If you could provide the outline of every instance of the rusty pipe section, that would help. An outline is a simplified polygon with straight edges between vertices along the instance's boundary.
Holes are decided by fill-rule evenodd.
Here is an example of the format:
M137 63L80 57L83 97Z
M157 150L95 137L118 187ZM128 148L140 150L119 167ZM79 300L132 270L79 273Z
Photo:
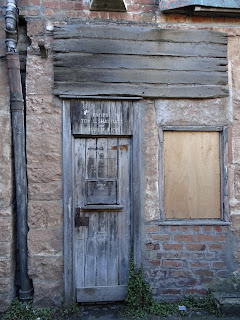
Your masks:
M24 111L24 103L22 91L19 56L17 52L17 21L18 17L17 2L14 0L7 0L7 7L5 20L6 24L6 43L7 51L6 55L7 59L8 74L10 91L10 104L12 128L13 154L14 160L16 209L17 242L18 255L19 279L20 285L19 296L20 300L25 301L30 299L33 291L31 282L28 276L28 258L27 235L28 231L27 218L27 186L26 161L25 138Z

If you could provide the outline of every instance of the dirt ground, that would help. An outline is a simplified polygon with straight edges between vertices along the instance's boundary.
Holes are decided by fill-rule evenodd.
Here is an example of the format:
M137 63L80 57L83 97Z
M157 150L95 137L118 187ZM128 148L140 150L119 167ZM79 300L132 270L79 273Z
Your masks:
M124 306L120 304L115 305L101 305L87 306L83 306L81 315L69 317L69 320L97 320L95 319L102 320L129 320L134 318L124 315ZM192 313L187 311L185 316L169 316L165 318L159 316L149 315L140 320L158 320L162 319L177 320L183 319L188 320L186 319L197 320L203 319L210 320L215 320L219 319L226 320L240 320L240 314L236 316L227 315L225 316L216 316L212 315L205 311L197 312Z
M240 320L240 313L235 315L228 315L216 316L211 314L207 311L202 310L197 312L187 311L182 315L170 315L166 317L152 315L150 314L142 318L134 318L130 316L126 315L126 305L118 303L120 304L89 305L79 305L79 314L67 315L63 316L63 315L57 312L57 314L50 319L53 320L189 320L187 319L196 320ZM13 319L25 319L21 316L16 318L16 314L15 313ZM36 320L43 320L44 318L36 316ZM0 319L4 319L3 314L0 314ZM6 319L10 319L9 317Z

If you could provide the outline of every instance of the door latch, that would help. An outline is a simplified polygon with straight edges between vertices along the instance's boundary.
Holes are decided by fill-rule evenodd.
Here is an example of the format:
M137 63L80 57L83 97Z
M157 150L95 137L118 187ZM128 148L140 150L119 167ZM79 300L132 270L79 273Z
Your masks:
M76 208L75 217L75 228L79 228L81 226L89 226L89 217L81 217L80 214L80 208Z

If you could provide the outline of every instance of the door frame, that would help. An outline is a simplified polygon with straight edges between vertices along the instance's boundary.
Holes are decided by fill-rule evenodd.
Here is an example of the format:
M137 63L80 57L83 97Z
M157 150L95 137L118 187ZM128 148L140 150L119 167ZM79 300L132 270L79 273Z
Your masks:
M76 300L74 272L74 261L73 244L74 224L73 182L74 180L73 174L74 166L73 164L74 158L73 148L74 144L74 137L71 131L71 120L70 99L63 99L62 108L62 157L63 191L63 252L64 266L63 281L64 301L66 305L69 305ZM131 136L132 144L132 161L134 165L132 167L132 187L131 210L131 227L133 243L134 262L137 269L141 264L141 230L143 226L141 222L143 214L143 181L144 175L142 162L143 160L141 138L143 130L143 121L141 121L141 110L143 109L141 106L141 98L134 98L137 102L134 107L133 135ZM134 100L132 98L120 97L114 98L108 97L107 100ZM84 97L83 100L90 99L98 100L98 97Z

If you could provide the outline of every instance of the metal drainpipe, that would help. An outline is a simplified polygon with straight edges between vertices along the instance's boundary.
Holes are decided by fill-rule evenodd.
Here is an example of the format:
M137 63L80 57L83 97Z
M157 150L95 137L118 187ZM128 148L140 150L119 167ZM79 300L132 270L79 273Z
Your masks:
M6 26L6 40L7 54L6 52L10 92L10 105L12 124L13 148L15 176L15 183L17 222L17 235L18 259L20 278L20 285L19 296L20 300L25 301L31 298L33 290L31 282L28 276L28 271L27 260L28 256L27 239L28 228L27 221L27 186L26 165L25 142L24 113L24 105L21 81L19 56L17 52L17 26L18 12L16 0L7 0L6 17L5 16Z

